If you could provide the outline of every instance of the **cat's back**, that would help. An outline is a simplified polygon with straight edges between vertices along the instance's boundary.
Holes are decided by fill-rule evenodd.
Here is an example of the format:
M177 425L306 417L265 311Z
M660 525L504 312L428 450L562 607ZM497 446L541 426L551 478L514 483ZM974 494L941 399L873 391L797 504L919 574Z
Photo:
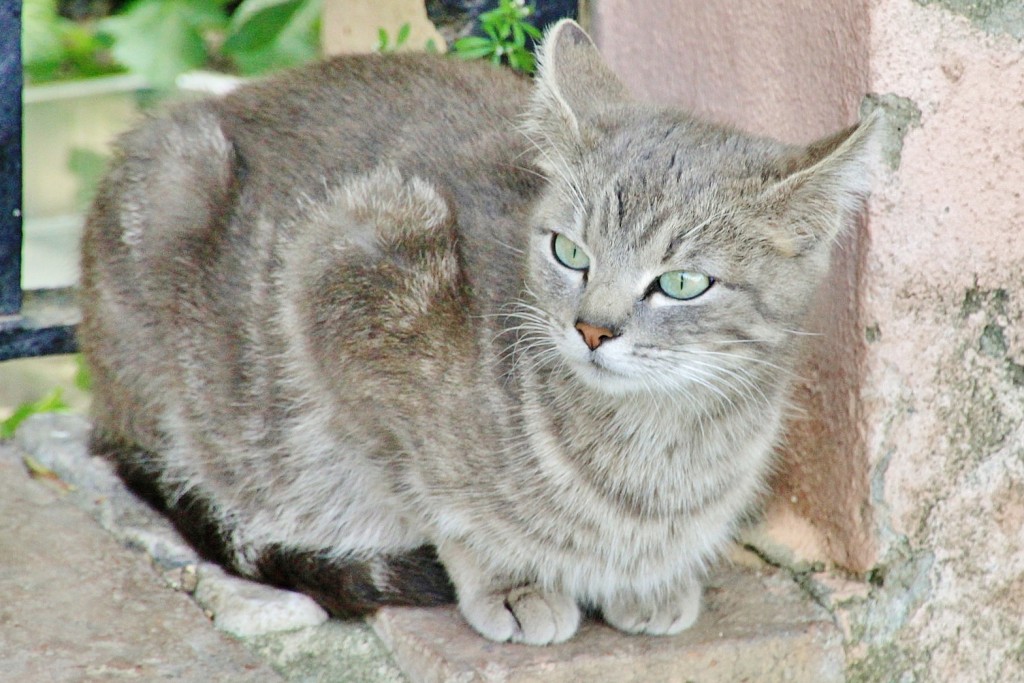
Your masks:
M515 127L529 95L526 78L482 62L465 62L436 55L345 55L243 85L226 96L175 105L117 139L112 167L101 183L86 225L82 251L86 290L94 284L96 271L121 268L151 279L159 278L168 252L193 252L198 270L232 268L230 261L260 260L257 251L284 237L303 209L324 199L339 183L382 167L393 167L405 176L419 175L435 184L448 197L470 197L492 168L513 165L522 157L525 141ZM501 194L503 184L491 182L486 191Z
M113 405L125 405L124 415L166 402L150 386L159 377L193 397L183 402L222 425L231 424L234 407L266 404L264 358L278 354L272 301L280 245L291 242L290 234L306 212L348 179L386 165L426 179L454 202L465 223L475 224L476 205L495 211L520 189L496 180L488 169L520 158L525 142L515 128L528 97L529 81L502 68L432 55L370 55L339 57L244 85L226 96L177 105L120 138L112 165L99 190L82 236L83 324L78 337Z
M483 62L466 62L434 55L364 55L337 57L288 74L243 87L217 103L223 130L247 165L251 182L266 180L274 187L296 192L340 174L365 173L385 163L425 175L447 174L473 164L494 137L515 137L515 127L528 96L528 80Z

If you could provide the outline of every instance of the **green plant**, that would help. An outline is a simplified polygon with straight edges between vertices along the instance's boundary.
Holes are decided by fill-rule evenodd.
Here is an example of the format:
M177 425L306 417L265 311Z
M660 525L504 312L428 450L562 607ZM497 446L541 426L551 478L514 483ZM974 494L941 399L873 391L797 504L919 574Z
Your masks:
M9 438L13 436L19 425L31 416L36 414L52 412L64 412L70 409L63 399L62 391L59 387L52 390L39 400L19 405L9 417L0 422L0 438Z
M534 13L534 7L526 4L525 0L500 0L500 5L495 9L480 15L479 19L482 29L486 36L468 36L455 41L452 47L455 54L464 59L486 58L496 64L507 63L511 68L529 74L533 73L536 65L534 57L527 47L527 38L541 39L541 32L527 20Z
M125 71L123 66L114 62L109 53L112 41L109 36L100 34L93 23L71 21L59 15L57 8L57 0L24 0L22 8L23 29L22 36L23 61L27 80L34 83L102 75Z
M400 26L396 34L394 43L391 43L388 31L384 27L378 28L378 41L374 48L374 52L385 53L389 53L397 51L407 43L411 32L411 24L407 22ZM437 45L433 39L428 39L423 47L425 51L432 54L438 52Z
M82 391L87 392L91 390L92 384L92 376L82 354L76 354L75 358L76 368L76 372L73 380L76 388Z
M51 412L67 412L72 408L64 401L62 388L58 387L53 389L41 398L37 400L20 404L9 417L0 421L0 439L12 437L20 424L33 415ZM75 354L76 371L73 381L76 388L81 391L86 392L91 390L91 375L82 355Z
M378 41L375 47L375 51L383 53L393 52L399 49L407 42L411 29L411 24L407 22L400 27L396 35L394 43L391 44L389 34L385 28L378 28Z
M73 22L58 15L56 0L25 0L23 49L26 73L32 82L81 77L128 70L142 75L154 88L170 87L178 74L192 69L213 65L245 75L253 75L309 61L318 55L321 0L244 0L231 12L228 0L136 0L114 15L94 21Z
M112 42L110 50L113 58L133 72L143 75L152 86L160 88L171 86L179 73L204 65L209 57L204 35L223 29L227 19L221 1L191 0L137 0L119 14L102 19L97 24L98 32L111 37Z
M322 11L322 0L244 0L231 16L222 50L223 55L231 60L242 75L255 75L278 69L305 63L318 57L320 52L320 22Z

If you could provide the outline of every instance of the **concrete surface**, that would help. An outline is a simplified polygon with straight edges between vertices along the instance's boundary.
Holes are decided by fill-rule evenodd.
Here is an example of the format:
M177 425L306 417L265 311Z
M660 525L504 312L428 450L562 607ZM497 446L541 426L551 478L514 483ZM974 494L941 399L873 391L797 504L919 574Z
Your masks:
M23 423L14 442L0 443L0 681L47 683L54 681L164 680L187 681L318 681L402 683L405 679L371 629L362 622L326 621L326 614L304 596L237 579L200 560L167 523L126 491L104 462L89 456L85 445L89 422L75 415L39 415ZM25 456L37 473L30 478Z
M62 681L105 681L122 678L142 680L170 679L181 681L271 681L282 680L266 663L240 645L210 628L208 620L187 596L167 590L145 556L125 551L85 513L60 499L60 493L30 480L12 445L0 444L0 649L0 679L25 683L48 683Z
M370 623L327 620L305 596L237 579L198 559L164 520L139 503L112 474L106 463L90 457L84 447L89 422L74 415L39 415L23 424L14 443L0 442L0 663L0 680L27 682L111 680L127 676L140 680L218 681L467 682L471 681L538 682L602 681L793 682L822 683L841 681L844 664L840 633L829 614L801 591L789 575L766 566L750 554L738 553L736 564L717 569L706 593L706 610L695 628L671 639L626 636L590 619L575 639L559 646L540 648L490 643L473 633L453 609L383 609Z

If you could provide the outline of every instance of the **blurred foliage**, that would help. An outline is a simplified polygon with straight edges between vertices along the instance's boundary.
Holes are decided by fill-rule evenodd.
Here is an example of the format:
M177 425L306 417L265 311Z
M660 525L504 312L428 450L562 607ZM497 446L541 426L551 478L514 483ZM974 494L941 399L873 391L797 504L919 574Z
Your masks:
M389 34L385 28L378 28L378 41L375 50L382 53L394 52L401 48L408 40L411 30L411 23L404 23L397 32L394 42L391 42Z
M528 46L529 38L536 40L541 38L542 34L528 19L536 9L531 5L526 4L525 0L501 0L498 7L479 16L480 26L486 36L468 36L455 41L452 47L453 53L465 59L488 59L495 64L506 64L515 70L531 75L536 69L535 59Z
M52 412L65 412L69 410L69 405L63 400L62 389L58 387L54 389L37 401L19 405L11 415L0 422L0 439L12 437L20 424L33 415Z
M320 55L320 22L322 10L321 0L244 0L232 15L222 49L223 53L233 61L242 75L254 75L311 61Z
M59 15L57 0L24 0L22 10L22 47L24 68L27 80L32 83L102 75L124 71L124 67L114 62L109 53L111 42L109 38L97 32L93 23L85 21L77 22Z
M254 75L308 61L318 56L321 0L244 0L238 3L227 0L135 0L110 16L72 20L60 15L57 0L23 0L23 61L28 82L37 83L123 72L139 73L155 88L169 88L178 74L192 69L213 67L243 75Z
M407 22L400 26L395 36L393 43L388 32L384 27L378 28L378 41L373 51L380 53L387 53L396 52L407 44L411 33L411 24ZM439 52L436 42L432 39L428 39L423 46L423 50L428 53L435 54Z

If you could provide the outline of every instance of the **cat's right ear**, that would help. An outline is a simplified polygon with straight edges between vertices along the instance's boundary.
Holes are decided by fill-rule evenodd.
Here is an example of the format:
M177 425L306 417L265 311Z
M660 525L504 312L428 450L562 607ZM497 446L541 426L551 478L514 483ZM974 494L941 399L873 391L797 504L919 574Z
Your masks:
M872 180L872 170L879 155L878 144L885 125L877 111L857 124L796 151L783 161L784 177L764 192L760 199L771 220L773 240L783 253L791 256L805 253L820 245L828 245L862 208Z
M578 158L581 153L595 144L598 131L593 123L605 108L630 99L626 88L604 61L592 40L577 23L565 18L549 29L538 51L538 68L534 91L525 126L527 132L541 148L551 147L566 160ZM539 160L542 166L553 164L553 158Z

